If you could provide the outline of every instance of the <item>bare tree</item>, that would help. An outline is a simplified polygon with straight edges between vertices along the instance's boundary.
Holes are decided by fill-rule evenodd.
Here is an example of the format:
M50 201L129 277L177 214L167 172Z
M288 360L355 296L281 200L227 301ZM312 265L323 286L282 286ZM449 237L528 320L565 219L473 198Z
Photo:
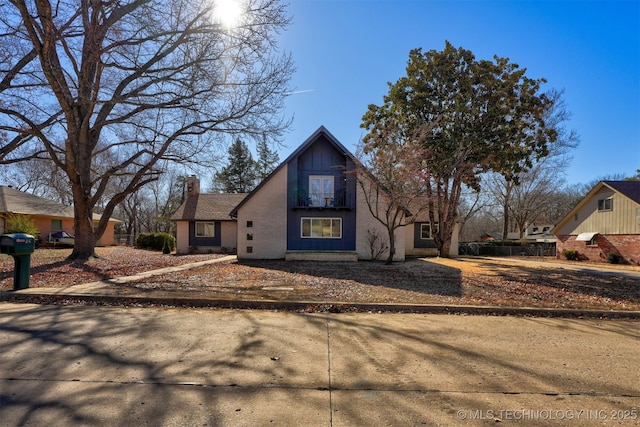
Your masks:
M103 233L116 205L161 175L160 161L207 163L212 141L229 134L259 137L266 134L277 138L289 123L280 116L293 68L290 57L277 52L275 36L290 23L284 7L278 0L245 0L241 20L232 28L221 25L210 2L191 0L108 0L97 2L71 0L64 2L14 0L0 4L0 33L3 49L0 61L0 131L6 135L0 146L0 163L8 164L29 159L50 159L66 174L73 196L75 215L75 246L70 258L85 259L94 255L95 242ZM94 232L91 213L107 192L110 182L117 177L125 184L102 202L102 219ZM95 158L105 159L105 163L96 166Z
M367 206L372 216L387 229L388 246L389 250L386 263L391 264L396 251L395 233L397 229L413 223L420 213L429 209L429 199L425 197L426 191L424 178L419 166L422 152L421 148L407 143L399 144L397 140L399 134L395 130L394 126L390 125L383 130L370 138L375 138L375 150L373 145L362 144L357 153L360 162L356 164L355 170L357 183L363 194Z
M34 195L55 201L66 206L71 206L73 203L72 194L69 187L67 178L63 171L57 168L51 160L47 159L34 159L27 161L4 166L0 171L0 180L22 191L28 192Z
M502 207L503 217L502 229L503 239L506 239L509 230L518 231L522 237L528 223L534 222L548 209L552 194L563 186L566 167L571 159L570 152L579 145L579 137L575 131L566 129L565 125L571 117L563 97L563 91L551 90L546 95L552 102L551 107L545 113L544 119L548 127L554 129L557 134L557 138L548 144L548 155L538 159L528 170L511 173L494 174L487 182L486 188L490 191Z

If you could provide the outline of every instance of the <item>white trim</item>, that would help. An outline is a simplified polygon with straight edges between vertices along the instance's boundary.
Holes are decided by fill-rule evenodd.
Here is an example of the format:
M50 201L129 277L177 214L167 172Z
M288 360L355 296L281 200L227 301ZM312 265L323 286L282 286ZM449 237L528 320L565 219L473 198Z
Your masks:
M309 175L309 190L308 194L310 206L317 206L321 207L326 206L332 206L334 202L335 188L335 177L332 175Z

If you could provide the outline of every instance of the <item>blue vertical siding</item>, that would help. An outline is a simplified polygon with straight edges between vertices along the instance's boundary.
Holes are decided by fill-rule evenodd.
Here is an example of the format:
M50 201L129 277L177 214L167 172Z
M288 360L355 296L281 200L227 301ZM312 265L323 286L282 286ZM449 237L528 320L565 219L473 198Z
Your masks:
M335 146L321 134L318 139L296 157L292 158L288 165L288 185L287 192L288 196L287 217L287 250L318 250L322 251L343 250L355 250L356 232L356 216L355 207L356 181L353 174L346 172L354 169L350 159L336 150ZM314 207L300 208L298 194L309 194L309 175L334 175L334 193L346 195L345 206L351 209L322 208ZM342 218L342 238L338 239L314 238L301 238L301 220L303 218Z

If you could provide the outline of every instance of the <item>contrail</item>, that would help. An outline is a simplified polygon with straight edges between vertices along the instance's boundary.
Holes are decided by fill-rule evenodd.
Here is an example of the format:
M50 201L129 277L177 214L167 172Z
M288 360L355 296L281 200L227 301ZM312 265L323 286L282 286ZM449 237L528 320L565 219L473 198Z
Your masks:
M287 91L284 95L288 96L290 95L304 93L312 92L315 90L311 89L306 89L304 90L299 90L288 92Z

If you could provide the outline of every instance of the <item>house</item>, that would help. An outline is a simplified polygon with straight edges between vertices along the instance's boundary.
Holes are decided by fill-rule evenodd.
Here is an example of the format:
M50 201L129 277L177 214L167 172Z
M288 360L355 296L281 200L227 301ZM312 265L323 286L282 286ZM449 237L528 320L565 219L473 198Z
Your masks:
M372 216L366 203L363 190L357 183L355 172L356 159L326 128L320 127L249 194L223 194L201 193L197 177L188 177L186 199L171 218L177 224L176 253L236 251L239 259L338 260L372 259L372 253L382 260L388 256L388 243L382 245L377 252L373 250L372 236L378 236L377 244L388 240L386 228ZM397 229L395 237L396 249L394 260L404 260L406 255L415 256L437 255L432 235L432 224L424 217L412 219L416 222ZM458 244L456 224L450 255L457 255Z
M503 241L502 236L503 236L502 232L494 231L496 232L489 232L484 234L480 237L480 241ZM509 241L516 241L520 240L520 232L508 232L506 240Z
M18 190L9 186L0 186L0 233L4 232L5 226L4 222L7 215L12 214L26 215L32 218L39 231L39 237L42 241L46 241L48 235L60 231L65 231L73 233L74 227L74 211L73 206L68 206L24 192ZM101 246L108 246L114 244L114 228L115 224L122 221L113 218L109 220L106 230L96 245ZM101 218L99 214L93 214L93 220L96 224Z
M433 256L439 255L433 236L439 229L439 222L436 217L435 224L431 224L428 211L424 210L411 217L411 222L404 226L405 234L405 254L408 256L418 257ZM450 256L458 256L460 226L459 222L455 222L454 227L451 244ZM425 206L427 201L423 199L418 199L419 205ZM418 208L410 206L408 211L418 212Z
M237 233L236 220L229 215L232 209L242 201L247 194L228 194L200 193L200 182L195 176L187 177L187 188L185 200L172 217L171 220L176 222L176 252L181 254L190 253L208 253L235 252L237 245Z
M356 181L355 171L356 159L326 128L320 127L231 211L231 216L237 219L237 253L239 259L336 260L372 259L371 235L387 236L386 228L373 217L367 206L362 188ZM395 260L404 260L406 254L420 253L427 249L434 252L432 247L416 247L415 242L425 243L430 237L429 227L422 223L397 229L395 238L396 246ZM388 247L387 254L381 253L379 257L384 258L388 255ZM451 248L457 251L457 241Z
M557 258L566 250L577 250L581 259L597 261L606 261L610 254L616 254L620 256L627 262L634 265L640 265L640 181L601 181L587 194L569 214L564 217L552 231L556 236Z
M549 243L554 243L556 240L555 236L551 233L552 228L553 230L554 225L550 224L531 224L526 227L524 235L524 239L528 242Z

